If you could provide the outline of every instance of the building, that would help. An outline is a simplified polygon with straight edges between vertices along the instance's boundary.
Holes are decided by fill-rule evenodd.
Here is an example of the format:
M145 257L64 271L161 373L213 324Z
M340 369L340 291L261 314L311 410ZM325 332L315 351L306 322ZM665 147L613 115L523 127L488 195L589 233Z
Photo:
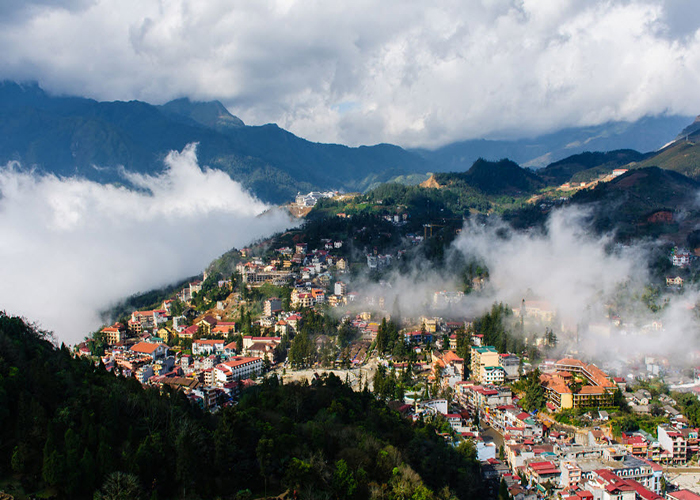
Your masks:
M202 318L197 321L193 324L199 328L202 335L207 335L207 336L212 334L212 329L217 326L218 320L213 317L208 315Z
M617 388L616 384L601 370L593 364L588 364L573 358L565 358L556 362L553 366L553 372L541 373L540 382L544 389L549 402L555 406L557 410L571 408L612 406L614 393Z
M282 311L282 300L276 297L272 297L264 302L264 315L269 317L274 315Z
M499 366L502 367L505 372L505 376L507 380L517 380L520 375L520 358L513 354L503 353L499 355Z
M160 358L167 356L168 350L168 346L164 344L144 342L140 342L131 347L130 351L134 353L150 357L154 360Z
M210 355L214 353L219 353L223 352L225 343L224 339L213 339L209 340L203 339L193 340L192 349L192 353L195 355Z
M484 346L478 347L474 346L470 348L471 354L471 363L470 368L472 377L479 382L484 382L480 379L482 372L482 367L499 367L499 355L494 346Z
M636 500L637 498L645 500L663 500L662 496L646 488L634 479L622 478L610 470L606 469L600 469L595 471L588 480L586 484L586 488L591 491L596 499L605 500Z
M677 275L676 276L672 276L666 277L666 286L669 287L676 287L680 288L683 287L684 282L683 278Z
M675 464L681 464L687 462L687 443L682 433L674 429L663 426L658 426L657 428L658 440L663 449L672 454L670 461Z
M339 281L335 283L334 288L334 294L341 297L347 294L347 286L344 282L340 281Z
M506 373L504 369L500 366L489 366L481 365L478 380L482 383L499 385L504 383L506 378Z
M122 323L116 322L112 326L106 327L101 330L104 340L107 344L112 345L120 343L124 340L126 333L126 329Z
M691 255L689 251L685 249L674 248L672 252L671 259L673 265L677 267L684 267L689 265L690 261Z
M229 360L215 366L213 371L214 375L214 384L222 388L226 384L240 380L247 379L254 375L256 376L260 374L263 366L262 359L258 357L234 357Z

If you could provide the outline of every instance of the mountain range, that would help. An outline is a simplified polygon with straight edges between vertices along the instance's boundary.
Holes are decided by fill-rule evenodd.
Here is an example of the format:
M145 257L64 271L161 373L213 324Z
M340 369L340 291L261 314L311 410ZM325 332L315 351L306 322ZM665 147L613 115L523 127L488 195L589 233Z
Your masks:
M183 97L159 106L137 101L100 102L82 97L51 96L34 83L0 82L0 164L17 160L25 168L66 176L79 176L104 183L127 183L121 170L155 174L165 168L162 160L169 151L183 149L187 144L196 142L200 164L225 171L262 200L271 203L285 203L300 191L335 189L346 191L361 191L385 181L421 182L427 172L466 171L477 159L498 160L508 158L527 167L538 167L584 151L630 148L642 151L655 150L678 136L691 119L677 116L648 117L633 123L616 122L598 126L565 130L528 140L506 141L471 140L452 144L431 151L423 149L408 150L389 144L356 147L307 141L273 124L249 126L232 114L219 101L195 102ZM540 170L541 176L551 182L565 181L569 171L576 173L591 162ZM624 156L638 162L648 158L634 151ZM685 135L692 138L697 130L686 129Z

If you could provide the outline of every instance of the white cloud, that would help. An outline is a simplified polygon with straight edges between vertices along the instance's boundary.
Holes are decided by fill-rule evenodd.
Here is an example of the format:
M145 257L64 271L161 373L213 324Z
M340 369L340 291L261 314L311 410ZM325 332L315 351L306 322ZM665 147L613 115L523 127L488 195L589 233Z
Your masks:
M274 211L262 215L269 207L251 196L221 171L198 168L194 145L180 152L172 152L166 157L166 170L159 176L128 175L131 182L142 190L138 191L76 179L63 179L20 172L11 164L0 170L0 258L4 264L0 267L0 304L8 313L20 314L50 330L54 330L61 341L76 342L99 325L99 311L133 293L158 287L201 272L213 259L234 246L243 246L258 238L294 225L285 214Z
M86 95L100 99L141 99L157 103L185 95L200 99L219 99L248 123L274 122L308 139L356 144L386 141L407 145L432 145L470 137L534 134L567 126L597 124L609 120L633 120L648 114L674 113L688 115L700 112L700 96L696 91L700 78L700 6L696 2L667 0L585 1L505 0L426 3L418 1L295 2L290 0L214 1L69 0L56 4L37 0L27 5L13 1L6 6L0 32L0 78L35 79L51 91Z

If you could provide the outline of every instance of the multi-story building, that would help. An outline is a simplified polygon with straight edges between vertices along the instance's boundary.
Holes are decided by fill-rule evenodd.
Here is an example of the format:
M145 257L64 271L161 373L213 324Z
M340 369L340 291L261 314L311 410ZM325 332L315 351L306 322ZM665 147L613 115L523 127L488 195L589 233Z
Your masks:
M212 339L210 340L204 339L193 340L192 349L192 353L195 355L210 355L214 353L221 353L224 349L225 341L222 339Z
M494 346L482 346L480 347L472 346L470 350L471 352L471 360L470 369L472 378L480 382L484 382L481 379L482 367L495 367L499 366L499 355Z
M553 372L543 373L540 377L540 381L545 390L548 400L558 409L611 406L613 402L614 391L618 388L601 369L592 364L588 364L572 358L564 358L553 365Z
M117 322L111 326L103 328L101 331L104 337L105 342L110 345L118 344L124 340L126 333L126 329L123 324Z
M335 283L334 288L334 294L341 297L345 295L347 292L347 286L344 282L340 281L339 281Z
M253 374L257 375L261 373L263 365L261 357L234 357L229 360L219 364L214 367L214 382L217 386L222 387L228 383L250 378Z
M282 300L276 297L272 297L264 302L264 315L269 317L282 311Z
M504 369L506 376L506 380L515 380L519 378L520 374L519 370L520 368L520 358L513 354L503 353L499 355L499 365Z
M504 383L506 378L506 373L504 369L500 366L487 366L481 365L478 380L483 383L490 384L494 384L499 385Z
M657 428L658 440L663 449L672 454L670 461L675 464L685 463L687 460L687 443L682 433L674 429L663 426L658 426Z

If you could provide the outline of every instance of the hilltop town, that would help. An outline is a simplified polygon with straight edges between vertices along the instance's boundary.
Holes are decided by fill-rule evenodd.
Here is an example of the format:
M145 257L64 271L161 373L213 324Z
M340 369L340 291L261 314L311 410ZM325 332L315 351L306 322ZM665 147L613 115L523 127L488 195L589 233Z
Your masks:
M370 391L409 421L431 421L442 438L452 446L472 445L492 493L505 491L515 499L554 498L677 499L700 498L696 493L673 484L688 464L698 463L700 412L700 370L681 366L666 357L649 355L601 366L576 349L580 327L571 328L546 300L530 299L514 304L495 304L486 314L465 317L463 304L489 284L487 270L473 271L464 289L432 290L420 311L401 311L392 285L381 280L382 273L401 263L411 248L360 255L349 251L344 239L320 238L313 244L298 242L291 246L270 247L270 242L230 253L225 257L232 272L227 276L214 266L150 310L135 310L121 321L104 327L74 348L76 356L89 358L118 376L133 377L146 387L168 387L182 392L192 403L214 413L235 404L243 392L268 378L309 383L331 371L356 391ZM690 251L675 246L668 255L667 289L680 291L697 257ZM621 328L622 319L613 315L606 324L589 324L587 329L608 335ZM406 216L377 217L393 228L406 228ZM642 327L648 334L663 334L664 324L657 320ZM409 247L420 244L428 233L403 239ZM362 272L379 279L356 280Z

